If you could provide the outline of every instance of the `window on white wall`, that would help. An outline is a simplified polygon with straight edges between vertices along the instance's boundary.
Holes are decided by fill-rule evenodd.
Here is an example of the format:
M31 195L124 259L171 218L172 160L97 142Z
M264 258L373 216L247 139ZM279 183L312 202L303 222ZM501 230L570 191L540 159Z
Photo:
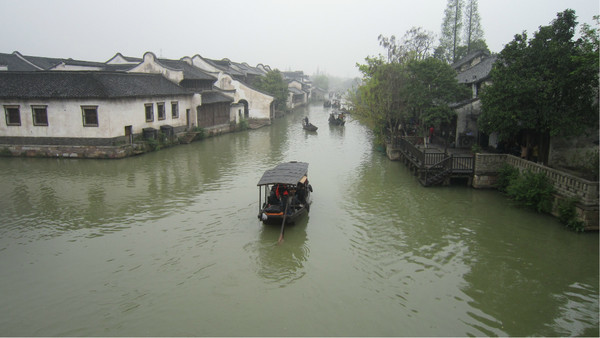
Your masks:
M157 104L158 120L165 120L166 116L165 111L165 103L163 102L158 102Z
M5 111L6 122L7 126L20 126L21 124L20 114L20 110L18 105L6 105L5 107L4 105Z
M179 117L179 109L178 102L176 101L172 101L171 104L171 108L172 118L175 119Z
M98 127L98 111L97 106L82 106L82 110L83 126L86 127Z
M48 126L47 106L37 105L33 105L32 107L33 123L34 126Z
M147 103L146 105L145 103L145 108L146 122L150 122L154 121L153 106L153 104L151 103Z

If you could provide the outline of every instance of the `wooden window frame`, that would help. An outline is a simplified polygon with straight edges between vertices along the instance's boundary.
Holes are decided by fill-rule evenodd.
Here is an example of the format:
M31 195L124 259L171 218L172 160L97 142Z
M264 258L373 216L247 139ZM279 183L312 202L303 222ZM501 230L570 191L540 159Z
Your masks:
M154 120L154 104L152 103L147 103L143 106L145 107L145 118L146 122L153 122Z
M87 105L85 106L81 106L82 112L82 122L84 127L98 127L99 125L98 106L93 106ZM88 110L94 110L95 112L95 117L96 123L89 123L88 120L86 112Z
M48 116L48 112L47 105L31 105L32 113L32 117L33 125L36 126L47 126L49 125ZM38 117L42 117L46 120L44 121L39 121ZM37 115L40 114L44 113L41 115Z
M21 126L20 106L18 105L4 105L6 124L8 126ZM14 110L12 109L16 109L18 120L18 122L11 122L10 113L9 109L10 110Z
M171 115L172 119L176 119L179 118L179 106L178 101L171 101Z
M158 102L156 103L157 107L157 117L160 122L160 120L164 120L166 119L166 115L165 102Z

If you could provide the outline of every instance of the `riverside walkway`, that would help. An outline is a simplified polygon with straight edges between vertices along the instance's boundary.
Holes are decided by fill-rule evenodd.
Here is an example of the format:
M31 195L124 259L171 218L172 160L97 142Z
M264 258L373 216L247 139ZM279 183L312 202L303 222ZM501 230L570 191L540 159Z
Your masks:
M421 142L423 138L409 137L401 137L392 140L386 144L386 152L388 157L392 160L400 160L404 162L418 178L420 183L424 186L441 185L448 185L453 178L466 178L469 185L471 184L474 171L474 156L466 149L447 148L442 145L431 143L426 145Z

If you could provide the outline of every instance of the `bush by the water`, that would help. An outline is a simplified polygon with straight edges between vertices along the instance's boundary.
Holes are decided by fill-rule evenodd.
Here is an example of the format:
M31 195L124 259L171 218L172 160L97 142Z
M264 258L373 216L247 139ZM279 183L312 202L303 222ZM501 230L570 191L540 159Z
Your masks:
M571 198L569 199L561 200L558 204L557 208L559 220L569 228L579 232L584 230L585 225L582 221L578 219L576 210L575 206L577 202L577 198Z
M544 173L534 173L528 170L527 170L516 178L511 180L506 190L507 195L520 204L532 208L538 212L550 213L552 210L552 205L554 189L553 184L549 181Z
M551 213L552 207L554 189L553 184L549 181L544 173L534 173L528 170L522 173L515 167L509 165L505 165L500 169L496 185L497 189L505 193L513 200L524 206L531 208L539 212Z
M506 192L507 188L514 179L518 178L519 174L519 170L511 165L505 164L500 168L498 175L496 183L496 188L502 192Z

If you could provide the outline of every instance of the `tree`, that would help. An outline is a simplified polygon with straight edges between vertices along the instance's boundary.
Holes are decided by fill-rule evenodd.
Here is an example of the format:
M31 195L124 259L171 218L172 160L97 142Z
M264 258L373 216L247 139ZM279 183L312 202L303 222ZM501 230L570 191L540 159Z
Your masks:
M484 40L484 33L480 22L480 18L478 10L478 4L477 0L468 0L465 6L464 39L465 39L466 53L465 55L474 50L481 49L481 44L485 45L485 49L487 49L487 46Z
M455 113L449 106L450 103L457 102L468 96L470 90L456 82L456 73L447 63L431 57L423 60L414 59L404 63L386 63L382 57L377 59L367 58L367 65L358 65L363 75L363 85L358 88L355 96L351 100L355 108L353 116L373 129L380 143L387 137L393 138L397 136L400 124L408 127L409 121L427 128L433 125L438 127L442 124L450 122Z
M481 95L482 111L478 121L481 130L487 133L498 132L500 140L510 141L520 134L525 135L531 144L535 138L539 149L540 160L544 163L548 161L549 137L558 135L569 136L580 134L589 126L598 126L598 61L599 55L597 31L588 29L579 39L575 40L576 17L574 10L568 9L558 14L549 26L541 26L532 39L528 39L526 32L515 35L514 39L501 51L490 73L492 85L484 88Z
M436 57L449 63L456 61L456 53L461 41L462 17L463 0L448 0L441 28L441 34L438 47L435 52Z
M425 30L421 27L413 27L407 31L399 43L396 42L396 38L393 34L390 38L388 38L380 34L378 38L381 46L387 49L387 60L389 63L394 62L405 62L413 59L422 60L430 56L433 43L433 33Z
M354 107L353 116L374 131L378 143L383 143L386 136L390 136L394 137L398 130L398 126L406 117L407 113L405 99L401 96L403 88L406 84L407 79L403 64L397 63L385 63L382 58L366 58L367 65L359 65L359 69L363 74L363 84L359 86L351 101Z
M280 110L285 110L287 106L288 92L288 87L286 82L285 82L281 73L278 69L270 71L265 76L260 78L255 85L258 89L270 94L275 97L274 101L274 105L275 109Z
M407 70L409 74L410 81L405 89L405 96L407 99L407 105L411 111L411 117L417 121L423 127L422 132L426 133L427 129L432 126L439 127L444 124L449 124L455 114L454 110L450 108L450 104L460 101L469 97L470 92L468 88L459 84L456 80L456 73L453 68L446 63L436 58L428 58L428 59L417 61L412 61L407 64Z

